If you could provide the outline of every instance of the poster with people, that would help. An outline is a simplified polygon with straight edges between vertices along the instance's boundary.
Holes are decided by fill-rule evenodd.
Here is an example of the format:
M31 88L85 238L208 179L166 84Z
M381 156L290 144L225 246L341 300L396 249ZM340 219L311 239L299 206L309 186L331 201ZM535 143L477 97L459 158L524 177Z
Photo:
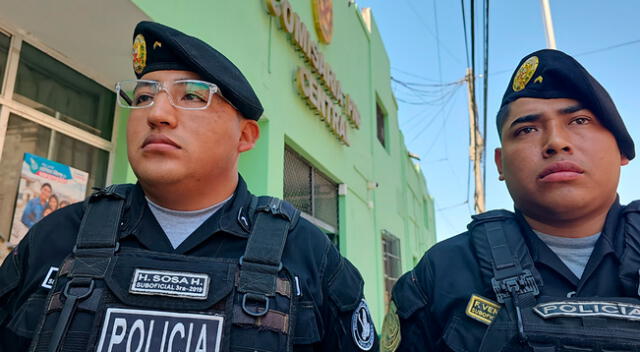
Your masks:
M19 185L9 241L13 245L17 245L31 227L41 219L53 212L68 205L79 201L85 198L87 183L89 174L84 171L78 170L63 164L29 153L25 153L23 160Z

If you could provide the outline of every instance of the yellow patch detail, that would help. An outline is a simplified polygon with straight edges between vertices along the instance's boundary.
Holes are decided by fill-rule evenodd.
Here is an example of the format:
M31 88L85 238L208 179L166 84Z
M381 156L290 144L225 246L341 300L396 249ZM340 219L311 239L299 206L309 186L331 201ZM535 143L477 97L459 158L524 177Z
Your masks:
M390 302L389 310L386 315L383 322L381 337L380 348L380 352L394 352L398 347L400 343L401 339L400 323L399 318L397 314L397 309L393 300Z
M534 79L534 83L542 83L543 81L543 77L541 76L539 76Z
M513 80L512 90L516 92L523 90L529 82L533 76L539 64L539 60L537 56L532 56L523 63L518 70Z
M501 307L498 303L483 297L473 294L469 301L465 312L467 316L472 318L485 324L490 325L497 315Z
M142 34L138 34L135 38L133 43L132 52L132 58L134 71L138 74L142 73L142 72L146 66L147 56L146 42L144 37Z
M153 49L155 49L159 47L162 47L162 43L158 41L155 41L153 45Z

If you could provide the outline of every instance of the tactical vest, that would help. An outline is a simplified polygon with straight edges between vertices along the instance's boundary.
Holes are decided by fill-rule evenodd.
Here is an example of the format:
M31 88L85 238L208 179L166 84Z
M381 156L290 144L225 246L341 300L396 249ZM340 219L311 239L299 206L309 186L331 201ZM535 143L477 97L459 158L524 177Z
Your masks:
M269 197L253 197L249 214L255 214L251 233L243 256L238 259L199 257L163 253L119 246L118 237L125 201L131 185L114 185L93 194L88 200L73 252L65 259L47 299L44 316L37 329L30 351L138 351L189 351L193 352L236 351L288 351L292 349L297 294L292 288L296 279L282 266L281 257L289 230L298 220L299 212L288 203Z
M503 307L486 331L479 349L480 352L514 351L554 352L559 351L598 351L607 352L640 351L640 294L638 283L640 264L640 202L633 202L623 210L621 223L624 228L617 233L625 235L625 247L620 268L620 279L627 297L550 297L541 295L542 279L536 269L513 213L503 210L492 211L475 216L469 229L482 274L496 295L497 300Z

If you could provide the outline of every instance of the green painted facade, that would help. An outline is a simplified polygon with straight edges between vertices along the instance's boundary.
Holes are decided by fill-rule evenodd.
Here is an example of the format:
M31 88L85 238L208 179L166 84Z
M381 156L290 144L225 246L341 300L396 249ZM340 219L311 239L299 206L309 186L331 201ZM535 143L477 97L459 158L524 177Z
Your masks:
M333 39L330 44L319 44L319 49L332 68L343 89L356 103L361 116L360 128L347 127L350 146L343 145L305 102L296 88L295 75L298 67L311 68L277 18L268 13L266 0L208 1L180 1L134 0L134 4L153 20L172 26L206 41L230 58L245 73L266 109L260 121L261 137L255 149L242 155L240 162L240 171L254 194L283 195L284 155L285 145L296 151L311 164L338 184L346 184L347 192L339 196L339 243L341 252L357 266L366 281L365 293L376 322L380 327L385 309L382 233L386 231L400 238L402 271L407 271L414 266L428 247L435 243L435 231L433 201L429 195L422 172L409 156L398 126L397 106L390 84L390 63L373 18L369 23L358 8L345 0L333 0ZM132 182L136 179L127 163L125 138L126 116L124 111L119 110L112 182ZM318 42L312 10L312 0L290 0L292 9L299 15L314 42ZM378 141L376 126L376 102L386 112L385 147Z

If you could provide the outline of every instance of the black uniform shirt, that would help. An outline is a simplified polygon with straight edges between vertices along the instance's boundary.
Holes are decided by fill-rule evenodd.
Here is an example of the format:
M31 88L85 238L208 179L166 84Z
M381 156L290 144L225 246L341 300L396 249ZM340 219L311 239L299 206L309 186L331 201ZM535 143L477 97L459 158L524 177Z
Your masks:
M436 244L427 251L417 266L400 278L393 291L393 295L401 325L401 339L398 351L474 351L466 346L479 347L487 326L467 316L465 310L473 293L496 301L495 294L489 284L483 280L468 231ZM624 237L620 223L622 208L617 201L609 210L605 226L580 279L575 276L554 252L535 235L520 213L516 211L516 216L535 266L542 278L541 295L563 297L578 296L625 297L619 276L619 265L624 246Z
M352 313L363 297L363 281L356 268L346 259L342 257L323 232L301 217L297 224L289 233L282 257L283 266L299 278L301 298L296 308L297 320L294 338L295 350L350 351L359 349L352 338ZM28 234L6 259L0 269L0 351L26 351L32 335L44 310L44 303L49 290L43 286L51 267L58 267L74 247L84 208L81 202L59 210L48 216L32 227ZM127 199L120 234L120 245L154 251L206 257L237 258L243 255L252 224L247 212L251 197L241 176L233 198L199 227L175 250L148 207L142 189L136 185Z

